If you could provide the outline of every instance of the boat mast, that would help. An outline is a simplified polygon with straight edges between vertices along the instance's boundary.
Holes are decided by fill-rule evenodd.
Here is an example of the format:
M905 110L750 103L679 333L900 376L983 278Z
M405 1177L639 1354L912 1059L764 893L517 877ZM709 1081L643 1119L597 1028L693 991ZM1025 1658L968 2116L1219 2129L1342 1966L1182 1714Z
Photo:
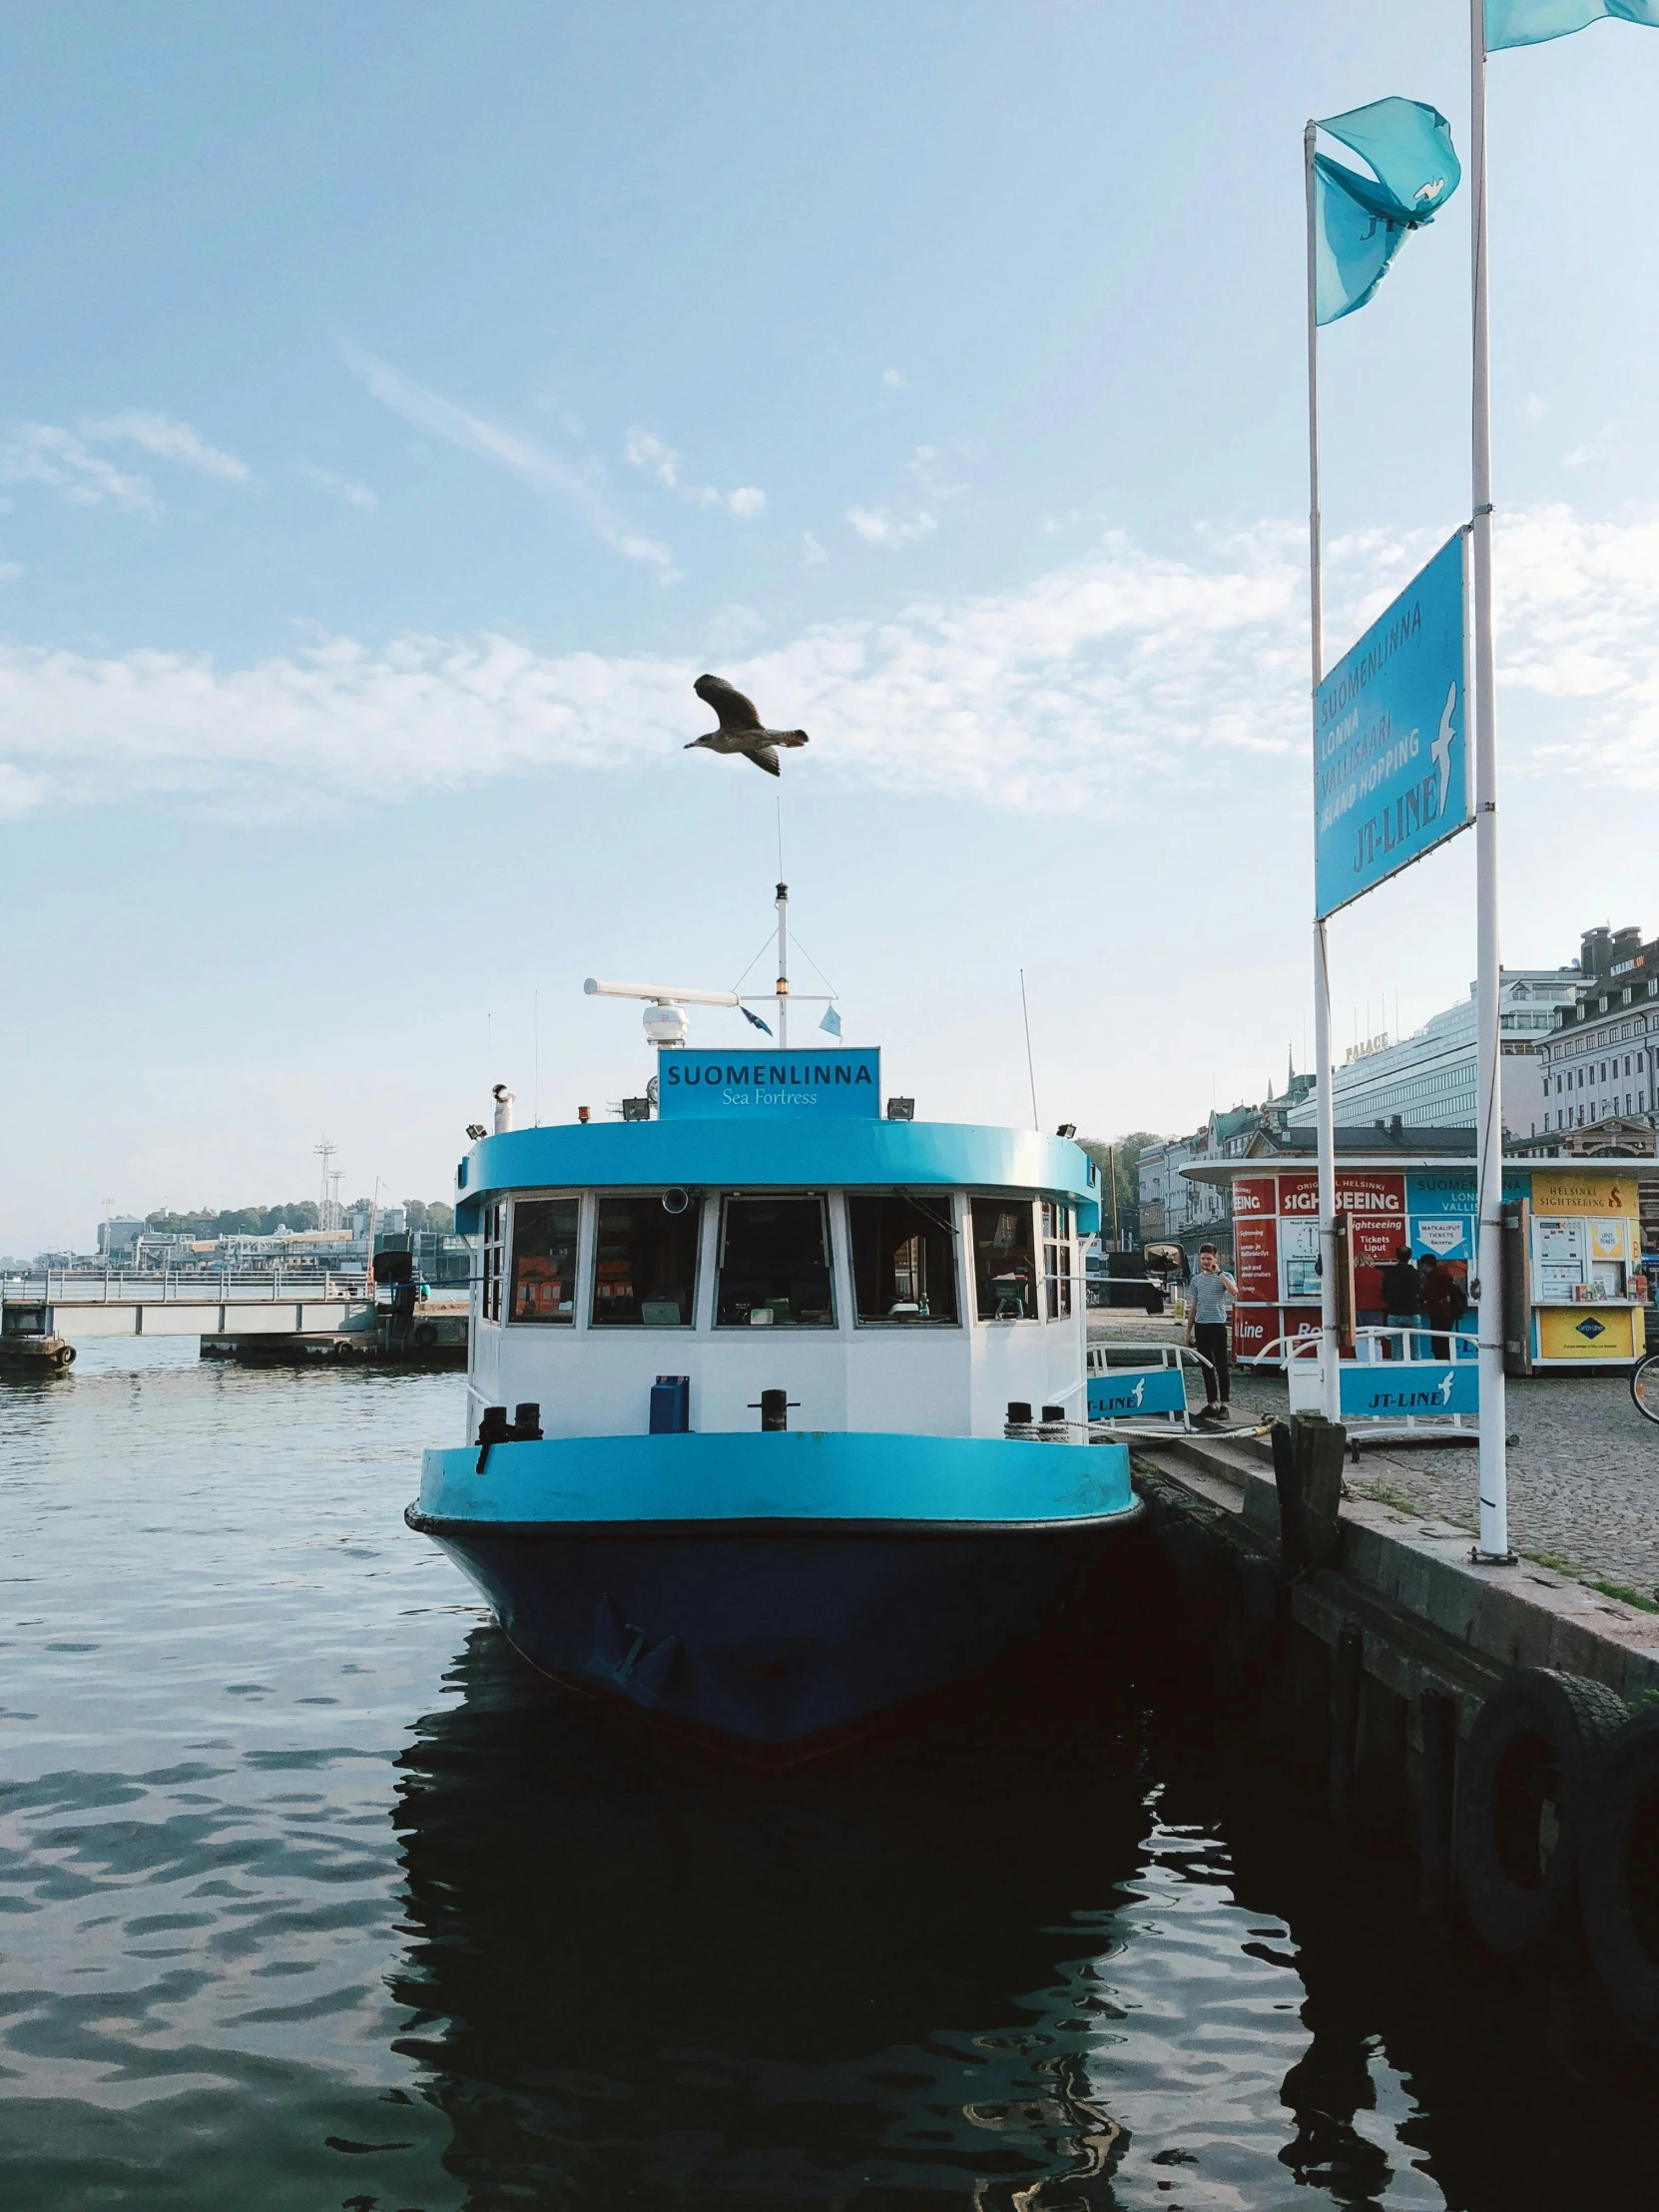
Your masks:
M787 914L789 893L787 883L780 881L776 887L776 903L778 919L778 971L776 992L779 1045L787 1049L788 978L788 961Z

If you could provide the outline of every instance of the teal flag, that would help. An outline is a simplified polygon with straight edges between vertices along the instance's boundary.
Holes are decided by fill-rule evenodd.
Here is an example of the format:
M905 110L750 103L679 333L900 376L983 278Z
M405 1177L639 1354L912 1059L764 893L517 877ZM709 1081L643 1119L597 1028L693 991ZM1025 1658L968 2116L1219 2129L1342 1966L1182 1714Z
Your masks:
M1372 179L1321 154L1315 157L1316 319L1323 326L1368 303L1409 232L1425 226L1454 193L1461 174L1445 118L1428 105L1391 97L1322 121L1318 127L1362 156L1376 173Z
M1578 31L1599 20L1612 19L1659 28L1659 0L1484 0L1484 33L1487 52L1548 41Z

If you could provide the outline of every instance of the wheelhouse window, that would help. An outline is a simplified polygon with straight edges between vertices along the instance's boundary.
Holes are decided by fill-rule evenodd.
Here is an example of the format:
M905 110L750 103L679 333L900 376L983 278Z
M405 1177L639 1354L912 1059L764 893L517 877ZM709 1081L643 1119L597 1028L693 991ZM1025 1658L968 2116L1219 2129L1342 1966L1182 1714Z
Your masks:
M959 1320L953 1228L950 1221L948 1193L930 1202L896 1194L847 1197L847 1207L857 1323L956 1324Z
M978 1319L983 1321L1033 1319L1037 1316L1032 1206L1016 1200L977 1197L970 1201Z
M510 1318L514 1323L574 1324L579 1201L572 1197L547 1200L519 1200L514 1207L512 1289Z
M834 1322L827 1215L823 1197L730 1197L723 1202L715 1318L718 1327L832 1327Z
M1072 1313L1072 1253L1071 1236L1072 1216L1070 1206L1044 1200L1040 1206L1044 1269L1045 1313L1049 1321L1069 1319Z
M602 1197L598 1199L592 1314L594 1326L629 1325L657 1328L690 1327L692 1320L702 1203L675 1191Z
M483 1221L484 1241L483 1245L480 1312L482 1320L499 1322L501 1312L501 1285L503 1262L503 1234L504 1204L497 1202L484 1209Z

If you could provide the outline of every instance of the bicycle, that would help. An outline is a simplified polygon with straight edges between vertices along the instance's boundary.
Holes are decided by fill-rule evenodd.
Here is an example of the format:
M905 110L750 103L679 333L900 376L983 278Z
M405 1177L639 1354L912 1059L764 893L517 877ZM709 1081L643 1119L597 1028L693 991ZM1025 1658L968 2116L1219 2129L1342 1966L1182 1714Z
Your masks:
M1647 1419L1659 1425L1659 1352L1652 1352L1638 1361L1630 1375L1630 1392L1637 1410Z

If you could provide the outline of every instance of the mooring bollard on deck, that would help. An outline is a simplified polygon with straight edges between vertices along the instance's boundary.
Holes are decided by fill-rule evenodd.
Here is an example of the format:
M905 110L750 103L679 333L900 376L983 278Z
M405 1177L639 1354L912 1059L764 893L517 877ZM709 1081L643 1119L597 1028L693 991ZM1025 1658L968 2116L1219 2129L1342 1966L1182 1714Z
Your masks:
M1335 1548L1340 1532L1340 1512L1347 1430L1319 1414L1296 1413L1289 1423L1275 1422L1272 1432L1273 1459L1280 1517L1280 1577L1285 1585L1297 1580L1322 1564Z

